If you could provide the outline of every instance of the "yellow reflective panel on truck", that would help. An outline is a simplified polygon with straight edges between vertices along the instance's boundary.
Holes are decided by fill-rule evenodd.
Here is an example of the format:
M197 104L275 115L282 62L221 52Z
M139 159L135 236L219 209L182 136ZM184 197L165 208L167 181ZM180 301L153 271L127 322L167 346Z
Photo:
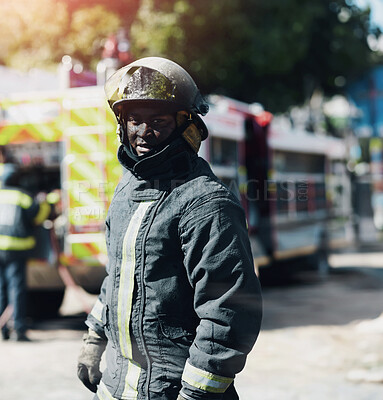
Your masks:
M107 163L106 166L107 181L108 183L105 189L106 189L108 199L109 204L110 202L114 192L114 190L121 177L122 173L122 168L120 164Z
M106 216L107 200L105 193L105 187L107 184L107 177L104 159L105 159L105 147L103 135L89 134L74 135L69 138L69 151L71 154L67 169L68 179L67 186L69 198L69 223L77 227L76 231L81 231L81 226L83 226L85 232L89 232L89 227L92 226L98 229L103 223ZM86 154L86 144L88 144L88 151Z
M6 100L2 99L1 103L2 115L2 122L0 122L0 145L5 145L11 143L40 142L53 142L60 141L62 137L64 118L62 111L61 102L61 98L42 98L30 99L21 98L23 99Z
M117 134L115 132L116 128L114 126L114 129L112 133L108 133L106 137L106 153L107 157L106 159L107 163L110 163L116 166L120 165L117 159L117 150L120 144L119 141ZM121 169L120 172L121 174Z
M65 160L65 184L69 234L65 241L65 254L77 262L84 263L89 266L104 264L106 260L106 250L104 232L106 214L115 188L121 176L122 170L118 162L116 155L119 143L115 132L116 124L114 118L108 110L106 102L99 102L100 106L96 107L87 107L86 102L73 100L65 102L68 121L68 126L65 130L66 155ZM93 104L98 104L97 99L93 99Z
M68 266L73 266L75 265L85 267L104 266L107 261L105 238L103 233L99 232L97 233L93 233L69 234L66 238L66 252L60 256L60 262Z
M71 225L75 226L80 229L75 229L76 233L82 231L86 232L98 230L104 225L107 211L107 204L99 196L98 189L91 188L87 188L84 186L73 183L69 189L69 221Z
M104 163L92 160L88 158L79 156L73 156L73 161L69 165L69 175L71 181L75 181L86 182L86 185L90 187L99 187L100 183L105 181L104 167Z
M76 126L89 126L104 125L105 119L105 113L97 107L81 107L83 108L70 109L70 115L71 125Z
M110 202L115 188L122 175L122 168L117 159L117 150L120 144L117 136L115 132L116 130L116 125L114 117L113 117L112 131L106 135L106 173L108 184L109 191L107 196ZM110 118L111 116L108 114Z
M0 145L4 145L10 143L21 143L33 141L34 142L39 142L44 141L49 142L53 142L61 140L62 134L60 128L53 123L49 124L39 124L33 125L29 124L25 125L10 125L2 127L0 125Z
M81 135L74 135L70 137L70 143L69 141L70 149L69 149L70 153L79 154L85 154L92 158L96 158L104 160L106 157L106 136L98 133L84 133Z
M104 240L99 242L77 243L73 243L71 246L73 256L82 260L89 265L99 265L102 261L100 258L100 254L106 254L106 246L102 244L105 243Z

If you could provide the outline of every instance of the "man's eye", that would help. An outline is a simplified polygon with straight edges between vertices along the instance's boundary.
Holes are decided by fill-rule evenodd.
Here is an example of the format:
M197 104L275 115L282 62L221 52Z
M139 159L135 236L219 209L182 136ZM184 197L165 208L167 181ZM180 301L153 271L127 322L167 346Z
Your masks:
M128 122L134 125L140 125L141 122L135 117L133 116L128 116Z
M152 123L155 127L156 126L162 127L168 125L170 123L169 119L165 118L157 118L152 121Z

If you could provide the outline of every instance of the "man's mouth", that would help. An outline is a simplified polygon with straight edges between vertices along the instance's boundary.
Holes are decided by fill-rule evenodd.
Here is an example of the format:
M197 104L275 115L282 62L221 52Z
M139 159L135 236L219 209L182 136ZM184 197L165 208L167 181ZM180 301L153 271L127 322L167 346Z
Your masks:
M148 153L151 149L152 151L153 146L150 145L146 143L140 143L136 145L136 151L138 154L143 153Z

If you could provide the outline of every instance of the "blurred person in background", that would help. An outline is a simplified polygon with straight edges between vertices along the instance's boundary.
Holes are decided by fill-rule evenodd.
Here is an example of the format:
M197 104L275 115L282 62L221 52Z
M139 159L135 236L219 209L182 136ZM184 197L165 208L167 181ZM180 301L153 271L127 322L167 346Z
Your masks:
M115 192L106 221L106 239L108 254L107 276L102 286L100 295L86 321L89 331L84 336L78 363L78 376L99 400L123 399L180 400L237 400L238 396L233 384L235 375L242 370L259 333L262 313L260 286L253 265L244 212L237 198L215 176L206 161L196 155L202 140L206 139L208 131L199 114L207 114L208 106L189 74L176 63L163 58L149 57L134 62L116 72L107 82L105 87L109 103L117 118L121 144L117 156L124 169L124 175ZM106 346L106 370L101 374L99 365Z
M38 203L31 195L20 188L17 165L5 162L2 166L0 193L0 315L2 315L9 304L13 309L13 318L14 340L19 341L30 341L26 334L26 264L29 253L35 246L35 239L33 235L34 226L41 224L49 214L51 208L45 203ZM2 339L7 341L10 337L10 329L5 323L1 328Z
M3 176L8 175L9 171L13 170L14 166L13 162L9 156L6 151L6 149L4 146L0 145L0 189L3 182Z

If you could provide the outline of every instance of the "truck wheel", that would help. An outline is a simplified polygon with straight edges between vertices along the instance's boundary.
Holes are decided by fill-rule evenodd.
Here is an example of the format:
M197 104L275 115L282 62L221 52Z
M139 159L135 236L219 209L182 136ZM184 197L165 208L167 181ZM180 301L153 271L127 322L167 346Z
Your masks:
M316 260L318 276L323 279L328 277L330 269L329 263L328 260L328 256L327 252L319 252L317 256L317 262Z
M309 270L314 271L315 271L320 279L326 279L328 276L330 271L330 267L328 261L328 255L327 251L324 251L320 250L308 257L308 264Z

